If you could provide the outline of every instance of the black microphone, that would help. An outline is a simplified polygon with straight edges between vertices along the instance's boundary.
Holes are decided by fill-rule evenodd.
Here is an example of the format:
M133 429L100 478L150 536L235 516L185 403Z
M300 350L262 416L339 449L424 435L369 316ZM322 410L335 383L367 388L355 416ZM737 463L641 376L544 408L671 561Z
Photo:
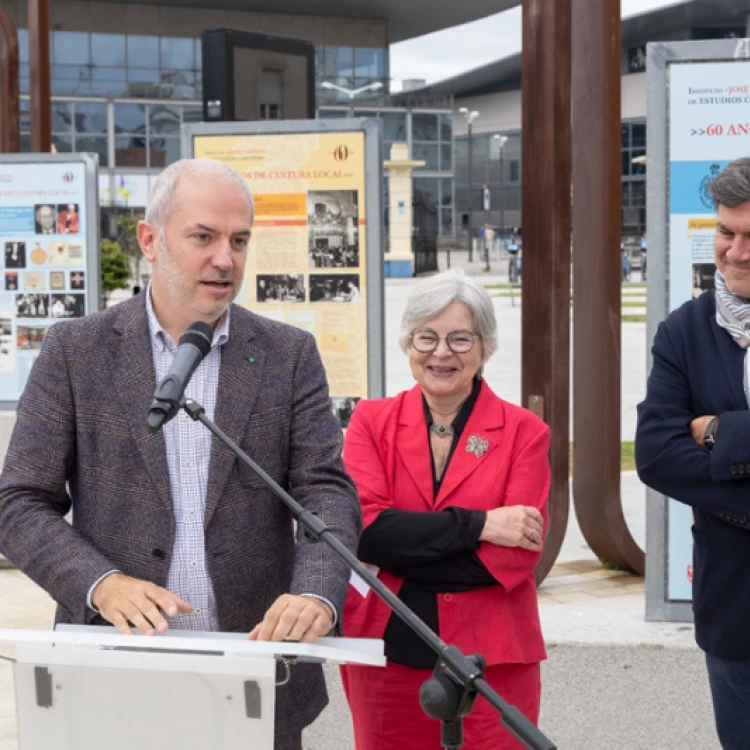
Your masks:
M152 431L156 431L177 414L187 384L200 363L210 350L213 336L213 329L205 322L199 321L192 324L181 337L174 359L168 373L157 386L148 416L148 425Z

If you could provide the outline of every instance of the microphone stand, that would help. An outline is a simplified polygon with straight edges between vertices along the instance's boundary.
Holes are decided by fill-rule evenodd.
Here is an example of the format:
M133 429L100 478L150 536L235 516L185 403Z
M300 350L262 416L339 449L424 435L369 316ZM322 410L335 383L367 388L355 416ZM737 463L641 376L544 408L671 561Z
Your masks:
M182 398L176 403L195 421L199 421L259 477L289 509L310 539L317 542L324 541L347 566L363 579L368 585L439 657L432 676L423 685L420 691L420 702L425 713L432 718L441 721L441 746L447 750L459 750L463 744L463 719L471 710L477 695L481 695L499 712L501 723L529 750L556 750L556 746L518 709L508 703L484 680L485 660L480 654L466 656L456 647L445 643L344 546L318 517L301 506L215 424L205 414L203 407L194 400Z

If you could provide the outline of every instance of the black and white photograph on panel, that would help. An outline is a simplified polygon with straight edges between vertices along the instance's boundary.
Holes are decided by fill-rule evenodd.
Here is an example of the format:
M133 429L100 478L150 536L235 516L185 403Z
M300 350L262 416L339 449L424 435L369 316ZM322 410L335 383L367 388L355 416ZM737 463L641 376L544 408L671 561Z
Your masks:
M9 241L4 243L5 259L5 267L8 269L16 269L25 268L26 264L26 246L25 242Z
M715 289L715 280L716 267L714 263L695 263L692 265L693 287L692 294L693 298L700 296L705 291Z
M26 293L28 294L16 294L16 314L18 318L45 318L49 316L49 296L45 294Z
M348 426L355 407L361 397L331 397L331 408L334 415L338 420L341 428L345 430Z
M52 204L36 204L34 208L35 228L35 233L41 235L52 235L56 234L56 228L57 213L56 206Z
M54 318L76 318L85 316L85 294L51 294L50 316Z
M309 280L310 292L309 302L356 302L360 300L360 274L310 274Z
M13 323L12 318L10 313L0 312L0 372L11 372L14 368L14 348L12 344Z
M257 302L262 303L281 303L285 302L300 303L305 301L304 274L283 274L281 275L257 275L256 280L256 286Z
M356 190L325 191L308 191L308 255L310 268L356 268L360 266L358 194Z

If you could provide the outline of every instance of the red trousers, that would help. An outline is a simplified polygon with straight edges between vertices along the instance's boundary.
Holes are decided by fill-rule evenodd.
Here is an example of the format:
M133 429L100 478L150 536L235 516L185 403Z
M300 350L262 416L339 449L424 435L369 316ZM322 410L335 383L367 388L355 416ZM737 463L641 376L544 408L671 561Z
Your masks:
M431 670L419 670L390 663L385 668L348 666L341 667L344 687L352 714L356 750L440 750L440 722L429 718L422 710L419 701L419 691L422 684L431 674ZM490 665L486 670L485 679L507 702L515 706L536 725L539 713L541 685L539 664ZM482 696L477 696L473 710L464 720L464 750L518 750L524 747L500 724L500 716Z

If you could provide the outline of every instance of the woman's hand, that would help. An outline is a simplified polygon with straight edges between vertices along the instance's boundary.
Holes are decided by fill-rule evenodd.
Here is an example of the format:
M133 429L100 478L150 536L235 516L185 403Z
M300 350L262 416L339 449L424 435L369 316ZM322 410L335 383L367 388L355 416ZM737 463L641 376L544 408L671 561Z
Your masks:
M543 518L540 512L535 507L517 505L502 507L487 512L485 525L480 535L480 541L485 541L498 546L519 547L536 552L541 551L543 540Z

